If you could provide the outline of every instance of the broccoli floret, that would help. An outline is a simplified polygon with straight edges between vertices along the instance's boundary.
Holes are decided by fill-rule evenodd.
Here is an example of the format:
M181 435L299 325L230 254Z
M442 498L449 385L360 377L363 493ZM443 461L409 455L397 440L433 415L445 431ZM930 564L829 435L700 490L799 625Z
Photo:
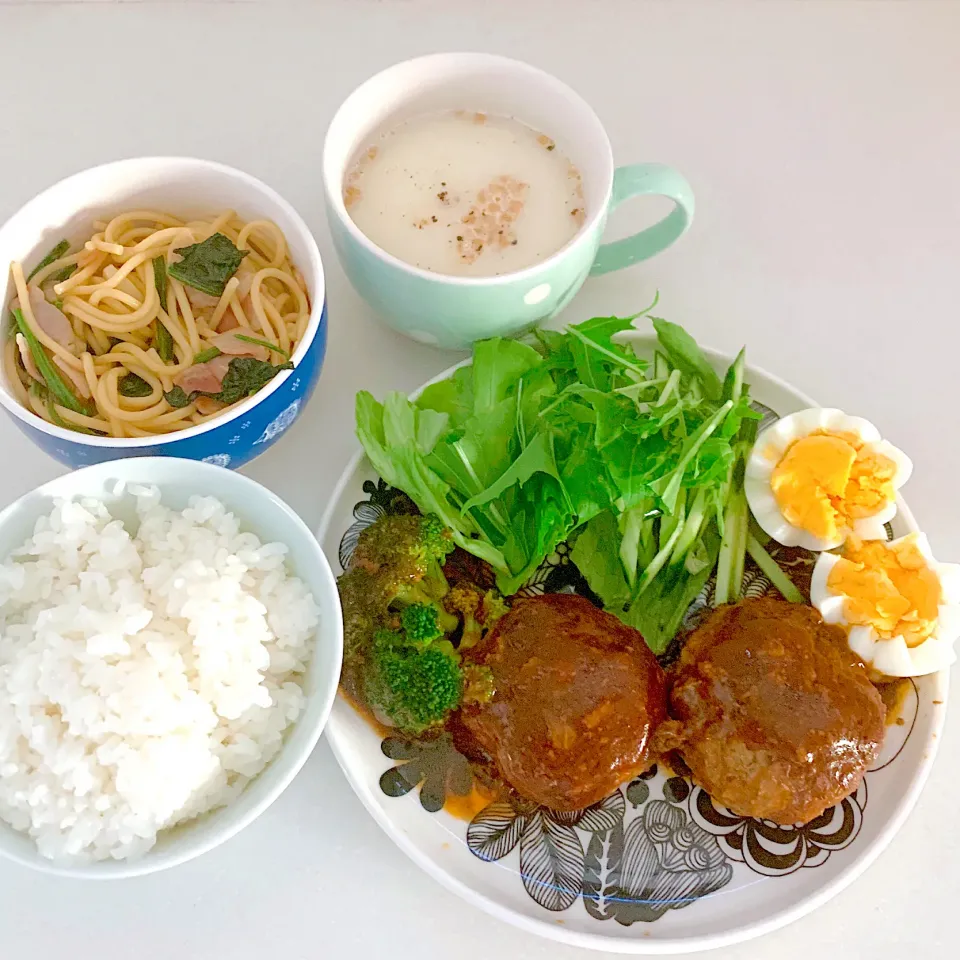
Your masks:
M419 583L420 588L430 597L437 600L442 599L448 591L449 587L443 571L443 564L446 558L455 548L451 535L438 518L432 515L421 517L417 537L411 547L418 564L424 571Z
M483 624L486 629L490 629L494 623L506 614L510 610L501 594L495 590L487 590L483 597L481 612L481 617Z
M461 640L459 645L460 649L469 649L477 644L497 620L507 612L508 608L500 594L493 590L482 593L477 588L467 584L459 584L450 590L443 602L447 610L463 618L463 631Z
M443 720L446 714L460 704L463 688L459 656L446 636L459 628L459 618L440 604L449 589L441 564L453 548L452 538L436 518L411 515L384 516L361 532L347 572L338 580L344 614L345 650L343 681L349 692L355 691L380 717L412 736Z
M448 641L438 641L423 649L410 646L399 632L385 629L376 632L371 646L366 675L365 693L368 703L404 733L418 735L431 726L441 723L449 712L459 705L464 690L458 655Z
M380 576L387 597L403 603L428 602L442 598L449 588L442 569L443 560L454 548L452 538L435 516L400 515L382 517L360 534L351 562L351 569L364 569Z
M402 611L400 621L407 641L415 646L422 647L428 646L431 642L456 629L458 623L458 619L434 604L415 603L405 607Z
M420 525L418 541L416 548L423 563L428 564L437 563L442 565L443 561L453 550L455 546L450 532L435 515L428 515L420 518Z
M445 608L451 613L459 615L463 620L463 631L460 643L460 649L468 649L476 644L482 638L482 626L477 617L482 598L480 592L470 585L458 584L451 589L444 600Z

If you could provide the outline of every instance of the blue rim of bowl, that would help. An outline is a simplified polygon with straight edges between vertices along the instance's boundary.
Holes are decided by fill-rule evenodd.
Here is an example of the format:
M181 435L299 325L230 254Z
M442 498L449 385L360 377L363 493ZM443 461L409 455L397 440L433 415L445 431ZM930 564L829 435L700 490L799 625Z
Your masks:
M18 209L0 228L24 214L48 192L93 170L124 166L136 162L175 162L198 165L230 177L238 177L283 210L303 234L318 282L319 291L310 291L310 320L305 334L291 358L295 368L281 372L257 393L232 407L223 415L186 429L153 437L133 438L98 437L52 425L25 408L10 395L5 385L0 390L0 404L12 415L27 425L56 438L91 447L134 450L147 448L151 449L199 436L243 416L278 389L292 376L315 340L323 319L326 299L325 278L321 256L312 232L294 207L271 187L259 179L236 168L214 161L182 156L149 156L121 159L91 167L65 177L46 188Z

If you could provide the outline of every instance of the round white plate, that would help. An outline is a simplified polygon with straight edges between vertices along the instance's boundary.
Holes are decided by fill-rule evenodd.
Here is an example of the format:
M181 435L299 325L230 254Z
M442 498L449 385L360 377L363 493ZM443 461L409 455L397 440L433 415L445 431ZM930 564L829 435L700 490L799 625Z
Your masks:
M342 769L365 806L398 846L444 886L493 915L539 935L585 947L634 954L681 953L732 944L778 928L815 909L855 879L885 848L912 808L932 766L945 713L948 672L913 681L896 721L888 727L884 751L856 794L804 827L783 827L729 813L686 779L661 773L623 785L617 793L581 814L558 814L530 806L519 810L498 802L468 821L436 808L463 772L458 756L440 745L427 749L382 736L340 696L325 730ZM324 517L318 536L332 565L338 573L359 530L390 507L390 497L361 453L348 464ZM810 398L760 369L747 369L753 398L781 415L815 405ZM539 580L549 579L548 589L576 586L576 572L557 554ZM892 525L896 536L917 528L903 501ZM704 351L719 370L731 361L715 351ZM653 344L649 335L634 338L638 354ZM763 592L765 584L757 579L748 592Z

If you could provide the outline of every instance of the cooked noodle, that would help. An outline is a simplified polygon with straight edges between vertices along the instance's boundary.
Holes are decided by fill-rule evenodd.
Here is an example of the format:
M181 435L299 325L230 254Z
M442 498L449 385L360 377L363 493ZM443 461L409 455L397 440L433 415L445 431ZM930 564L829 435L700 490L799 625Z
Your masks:
M29 281L20 262L10 266L17 299L9 307L21 310L3 349L2 366L13 396L36 415L59 426L116 437L143 437L162 435L208 421L241 400L223 386L225 376L236 376L233 360L245 360L257 389L286 363L306 332L311 309L303 277L292 263L283 232L269 220L243 221L231 210L210 219L186 222L157 211L134 210L94 224L95 233L78 248L49 260ZM196 288L189 278L178 279L167 271L185 259L177 250L206 242L222 242L240 263L212 294Z

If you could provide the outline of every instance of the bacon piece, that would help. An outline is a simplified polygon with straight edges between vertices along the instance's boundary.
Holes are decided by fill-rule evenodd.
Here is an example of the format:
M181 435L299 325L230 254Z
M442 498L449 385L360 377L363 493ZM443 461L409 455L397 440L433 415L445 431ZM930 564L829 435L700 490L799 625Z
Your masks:
M221 355L203 363L193 365L175 378L174 383L189 394L195 391L201 391L205 393L218 393L222 387L222 382L229 368L230 356Z
M234 311L232 301L222 316L217 328L217 332L226 332L240 326L239 318ZM246 318L250 321L254 318L254 311L249 294L240 294L240 305Z
M41 289L34 285L29 285L28 290L31 310L38 326L45 334L75 355L79 353L79 342L68 319L62 311L47 301Z
M58 356L53 356L53 362L65 377L71 381L77 394L84 399L89 399L92 395L85 376L82 371L79 371L69 366Z
M22 333L16 333L16 341L24 368L31 377L41 383L45 383L37 368L28 344Z
M238 280L237 294L241 301L248 297L256 271L256 268L245 259L244 259L234 275ZM242 304L246 313L247 310L247 303Z
M231 330L217 335L209 341L210 345L219 348L223 354L234 356L247 356L263 361L269 359L270 352L267 348L260 345L246 342L238 339L235 331Z
M216 329L220 333L224 333L238 328L240 324L231 304L224 312Z
M184 283L184 290L188 300L193 308L198 309L205 309L215 307L219 302L220 298L203 292Z
M221 401L205 396L198 396L195 401L196 409L201 415L206 416L217 412L225 408L228 405Z

